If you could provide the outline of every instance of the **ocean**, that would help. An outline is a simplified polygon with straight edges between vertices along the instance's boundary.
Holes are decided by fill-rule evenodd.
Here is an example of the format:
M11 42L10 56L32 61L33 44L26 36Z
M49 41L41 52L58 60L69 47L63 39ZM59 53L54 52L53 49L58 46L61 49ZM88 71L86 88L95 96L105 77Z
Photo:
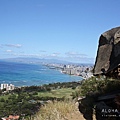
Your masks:
M73 76L61 73L59 70L54 69L50 69L47 67L40 64L28 64L20 63L10 62L6 62L0 61L0 84L4 83L16 85L14 86L28 86L37 85L37 86L45 84L60 82L66 82L79 81L83 79L79 76Z

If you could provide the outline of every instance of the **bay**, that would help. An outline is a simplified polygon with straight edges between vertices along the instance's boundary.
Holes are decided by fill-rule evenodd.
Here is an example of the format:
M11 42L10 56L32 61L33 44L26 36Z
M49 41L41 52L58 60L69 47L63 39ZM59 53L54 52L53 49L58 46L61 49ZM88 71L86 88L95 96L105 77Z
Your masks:
M12 84L16 86L25 86L40 85L52 83L61 82L66 82L79 81L83 79L79 76L73 76L61 73L59 70L54 69L50 69L47 67L40 64L30 64L18 63L8 62L0 61L0 84L5 83Z

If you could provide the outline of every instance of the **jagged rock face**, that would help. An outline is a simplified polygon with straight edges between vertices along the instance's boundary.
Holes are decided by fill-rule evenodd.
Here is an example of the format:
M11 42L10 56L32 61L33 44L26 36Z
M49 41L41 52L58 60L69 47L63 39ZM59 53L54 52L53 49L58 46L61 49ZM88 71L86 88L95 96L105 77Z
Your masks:
M94 68L94 75L105 73L106 74L115 69L119 66L120 62L120 27L116 27L118 28L114 28L106 32L105 32L102 34L101 35L99 39L99 43L98 48L96 60Z

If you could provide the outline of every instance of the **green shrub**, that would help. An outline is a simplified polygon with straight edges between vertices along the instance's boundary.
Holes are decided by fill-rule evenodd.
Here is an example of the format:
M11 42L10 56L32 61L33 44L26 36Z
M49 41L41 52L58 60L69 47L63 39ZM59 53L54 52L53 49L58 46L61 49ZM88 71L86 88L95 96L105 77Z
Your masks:
M2 98L1 97L0 102L5 102L4 98Z

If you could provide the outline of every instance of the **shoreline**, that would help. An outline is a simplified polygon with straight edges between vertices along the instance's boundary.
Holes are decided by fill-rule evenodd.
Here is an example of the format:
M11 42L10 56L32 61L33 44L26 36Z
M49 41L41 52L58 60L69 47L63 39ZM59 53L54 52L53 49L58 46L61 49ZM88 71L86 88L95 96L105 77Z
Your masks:
M87 79L93 76L92 70L93 68L93 66L85 65L87 66L83 65L79 65L71 64L64 65L66 64L42 64L45 66L49 68L50 69L55 69L60 71L61 73L75 76L79 76L84 79Z
M3 68L1 73L0 84L6 84L4 83L13 84L18 87L25 86L30 86L37 85L37 86L45 84L60 82L64 82L75 81L83 80L82 79L81 77L78 78L77 76L71 77L67 75L62 74L60 71L60 69L51 69L51 70L46 66L42 64L41 66L41 64L37 65L25 64L21 64L5 62L6 63L2 63L3 67L2 65ZM11 70L9 66L11 66L11 64L14 69Z
M7 82L3 81L5 82L0 82L0 84L9 84L10 86L10 84L14 85L14 86L19 88L20 87L25 87L36 86L40 86L52 84L61 83L66 83L79 82L85 79L81 76L73 75L69 75L71 77L80 77L80 79L71 81L62 81L48 82L49 83L46 82L41 84L37 84L25 85L16 85L15 86L14 82L5 81ZM25 81L21 82L23 81L16 81L15 83L18 82L19 82L23 83ZM30 81L26 81L25 83L29 82ZM63 72L62 74L64 74ZM69 74L65 74L67 75Z

